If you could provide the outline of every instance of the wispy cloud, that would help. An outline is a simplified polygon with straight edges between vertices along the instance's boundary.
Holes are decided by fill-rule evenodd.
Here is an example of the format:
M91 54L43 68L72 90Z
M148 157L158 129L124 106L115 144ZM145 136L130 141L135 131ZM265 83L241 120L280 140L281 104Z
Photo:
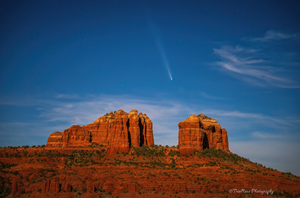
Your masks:
M203 109L202 111L205 115L209 115L213 117L222 119L226 118L228 121L228 119L234 122L235 126L236 125L241 121L245 122L247 121L252 123L252 124L248 123L248 126L254 124L260 126L262 125L274 128L298 127L298 119L296 118L277 117L273 116L266 115L259 113L252 113L236 111L228 111L212 109Z
M224 46L219 49L213 49L215 54L222 60L214 63L219 66L224 70L232 74L238 78L255 85L266 86L272 86L284 88L300 88L300 85L286 77L281 76L279 75L285 72L285 70L283 67L279 67L273 66L275 64L269 58L265 57L263 53L259 53L260 51L259 49L251 48L247 48L239 46L235 47L228 46Z
M274 30L271 30L267 31L263 37L256 38L252 38L251 41L259 41L263 42L276 41L287 39L295 38L299 38L299 33L291 34L289 34Z
M205 98L216 100L226 100L224 98L213 96L204 92L200 92L201 95Z
M153 119L162 119L166 117L166 115L179 115L184 112L188 112L191 110L188 108L184 108L181 104L174 102L170 101L166 102L145 100L141 99L137 99L129 98L125 96L120 96L116 97L107 95L105 96L91 96L79 101L57 101L41 100L41 103L46 104L45 107L43 104L44 112L40 115L45 118L49 121L64 121L69 122L73 124L86 124L91 122L95 120L106 113L120 109L122 109L128 112L134 109L136 109L148 115Z
M252 136L252 137L260 139L278 139L287 138L286 136L282 135L268 133L264 132L256 131L251 134Z
M76 94L57 94L56 93L55 98L61 99L59 98L64 99L80 99L80 97Z

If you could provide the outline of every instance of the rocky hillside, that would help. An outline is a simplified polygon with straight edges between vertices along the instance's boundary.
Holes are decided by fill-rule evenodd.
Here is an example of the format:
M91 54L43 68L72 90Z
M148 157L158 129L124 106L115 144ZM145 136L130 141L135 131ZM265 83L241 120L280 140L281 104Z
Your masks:
M1 196L14 197L34 197L38 198L49 197L143 197L238 197L262 197L261 194L272 193L269 197L294 197L299 196L300 178L289 173L283 173L260 165L234 154L215 149L206 149L201 152L196 152L189 155L180 155L180 147L166 147L154 145L132 148L129 153L118 153L110 154L106 151L106 147L95 143L87 147L51 149L42 147L36 148L0 148L0 188L2 192ZM241 192L244 188L245 193Z

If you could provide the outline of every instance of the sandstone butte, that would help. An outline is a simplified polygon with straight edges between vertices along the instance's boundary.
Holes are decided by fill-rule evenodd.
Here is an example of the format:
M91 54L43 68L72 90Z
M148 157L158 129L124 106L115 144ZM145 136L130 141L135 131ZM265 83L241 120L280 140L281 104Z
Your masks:
M92 123L84 126L74 125L68 129L64 130L64 132L56 132L51 134L48 139L46 147L49 148L64 148L71 147L88 146L94 143L107 146L108 153L125 152L129 152L131 147L139 147L144 145L149 146L153 145L154 143L152 124L152 122L146 114L138 113L138 110L133 110L127 113L122 110L119 110L114 113L111 112L99 118Z
M179 128L179 132L178 139L179 137L180 155L187 155L193 153L197 150L198 151L202 151L207 148L219 149L229 153L229 148L227 132L225 129L222 129L218 122L214 119L208 117L202 114L197 115L193 115L189 116L186 120L179 122L178 126Z

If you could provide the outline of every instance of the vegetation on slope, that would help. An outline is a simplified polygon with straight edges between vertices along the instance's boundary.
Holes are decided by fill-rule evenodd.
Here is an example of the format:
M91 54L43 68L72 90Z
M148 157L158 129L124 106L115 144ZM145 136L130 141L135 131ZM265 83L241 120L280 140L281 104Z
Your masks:
M57 196L69 193L68 197L80 196L90 192L105 196L112 195L121 197L126 194L131 193L144 197L163 196L184 197L188 194L195 197L212 195L234 197L227 189L243 186L246 178L249 183L266 188L271 188L275 191L274 196L294 197L300 195L294 189L300 186L300 178L289 173L283 173L252 162L240 156L214 149L206 149L202 152L196 152L188 156L181 156L177 147L161 146L144 146L140 148L134 148L128 153L117 153L108 155L104 146L96 144L89 147L63 150L57 149L50 150L42 147L4 148L0 148L0 193L3 198L12 192L12 180L17 181L18 191L12 193L26 197L39 197L39 192L50 196L51 190L45 191L44 185L48 182L56 182L59 187ZM118 192L116 185L121 185L124 191ZM66 183L70 186L67 192ZM280 184L276 186L274 182Z

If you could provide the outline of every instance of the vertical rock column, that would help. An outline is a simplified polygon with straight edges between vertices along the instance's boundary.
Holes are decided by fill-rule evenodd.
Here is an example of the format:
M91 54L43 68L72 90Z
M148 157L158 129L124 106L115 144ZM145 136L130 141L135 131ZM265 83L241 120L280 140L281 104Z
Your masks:
M144 144L148 146L154 145L153 127L153 124L149 117L145 114L144 115L145 119L146 133L145 140Z
M179 136L180 153L183 155L187 155L192 153L196 150L202 151L203 149L204 136L204 132L201 130L200 123L201 125L199 118L195 115L191 115L187 120L179 122L178 126L179 126Z
M140 147L140 132L141 134L140 125L140 119L138 115L138 111L137 110L133 110L131 111L130 111L128 116L129 120L129 130L128 128L130 135L131 143L131 147Z
M222 135L223 149L225 151L229 151L229 146L227 133L226 129L222 129Z
M127 126L128 118L128 114L123 111L117 111L116 113L112 115L112 119L110 119L110 130L108 135L109 147L108 151L109 153L122 152L128 152L129 150L128 130Z

